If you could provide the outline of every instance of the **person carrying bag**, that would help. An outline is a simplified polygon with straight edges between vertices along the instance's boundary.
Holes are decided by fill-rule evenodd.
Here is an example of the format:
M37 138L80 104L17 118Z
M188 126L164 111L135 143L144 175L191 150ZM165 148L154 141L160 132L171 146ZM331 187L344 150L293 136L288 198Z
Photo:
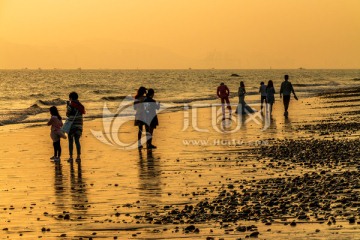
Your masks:
M69 148L69 155L70 155L68 160L69 162L73 161L73 143L75 142L76 147L77 155L76 161L81 161L81 152L80 137L82 136L83 128L83 114L85 114L85 108L80 102L78 99L78 94L75 92L71 92L69 95L69 100L70 100L67 105L67 110L66 114L68 118L69 123L65 123L64 132L65 130L68 134Z

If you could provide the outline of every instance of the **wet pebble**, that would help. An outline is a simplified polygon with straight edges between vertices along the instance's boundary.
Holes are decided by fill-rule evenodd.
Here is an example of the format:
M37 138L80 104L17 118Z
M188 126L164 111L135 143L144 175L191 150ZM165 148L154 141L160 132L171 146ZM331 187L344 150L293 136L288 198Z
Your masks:
M260 233L256 231L257 232L253 232L250 234L250 238L258 238L258 236Z

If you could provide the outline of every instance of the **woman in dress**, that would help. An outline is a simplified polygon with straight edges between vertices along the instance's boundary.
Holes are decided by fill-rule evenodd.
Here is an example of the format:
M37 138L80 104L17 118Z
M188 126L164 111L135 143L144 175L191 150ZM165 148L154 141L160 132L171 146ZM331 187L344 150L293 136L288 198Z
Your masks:
M273 105L275 101L275 90L273 85L273 81L271 80L269 80L266 88L267 102L270 117L272 117L272 111Z
M237 109L237 113L241 114L245 114L245 96L246 92L245 85L243 81L241 81L238 90L239 104Z

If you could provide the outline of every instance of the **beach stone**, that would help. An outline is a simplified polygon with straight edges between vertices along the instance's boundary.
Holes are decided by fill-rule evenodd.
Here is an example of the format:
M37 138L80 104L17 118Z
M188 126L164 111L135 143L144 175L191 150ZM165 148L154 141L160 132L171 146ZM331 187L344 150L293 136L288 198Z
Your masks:
M356 218L355 217L351 217L348 219L350 224L355 224Z
M246 230L246 226L238 226L236 229L236 231L243 232L247 231Z
M258 238L259 232L255 231L257 232L253 232L249 235L250 237L251 238Z
M189 225L191 226L187 226L185 229L185 231L193 232L196 228L194 225Z
M305 220L309 218L306 214L302 214L298 216L298 219L301 220Z

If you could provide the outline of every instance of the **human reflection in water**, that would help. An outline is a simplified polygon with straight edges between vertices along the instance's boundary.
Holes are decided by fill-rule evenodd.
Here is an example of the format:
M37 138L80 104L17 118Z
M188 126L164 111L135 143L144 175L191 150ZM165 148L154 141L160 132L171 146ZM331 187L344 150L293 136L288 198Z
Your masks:
M72 208L76 210L79 210L78 214L82 215L86 213L88 204L86 185L82 177L82 174L81 161L77 161L77 175L74 168L74 164L72 160L70 163L70 178L71 190Z
M291 118L287 117L284 119L284 131L287 132L292 132L292 127Z
M140 196L142 196L145 198L142 200L146 201L146 204L150 204L157 203L161 197L162 190L161 187L161 182L160 175L161 177L160 163L159 159L154 159L153 153L151 149L147 150L146 160L143 156L142 151L139 151L139 184Z
M262 121L263 125L263 130L274 129L276 129L276 119L274 118L272 118L271 114L270 116L269 106L270 105L266 104L265 114Z
M62 211L65 204L64 203L65 190L64 189L63 179L62 166L60 161L54 161L54 167L55 165L54 172L54 183L55 197L56 201L55 202L55 206L57 206Z

